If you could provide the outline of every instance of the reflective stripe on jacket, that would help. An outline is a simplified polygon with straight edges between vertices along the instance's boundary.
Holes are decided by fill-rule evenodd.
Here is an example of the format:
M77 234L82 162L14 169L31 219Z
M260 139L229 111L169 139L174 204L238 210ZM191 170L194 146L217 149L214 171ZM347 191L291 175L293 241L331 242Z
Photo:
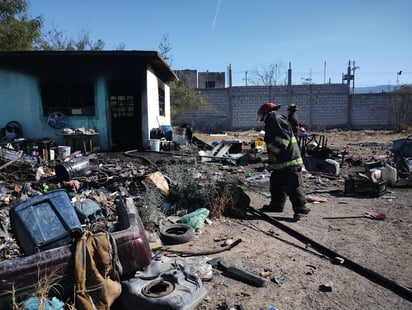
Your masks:
M265 119L265 141L269 154L276 156L276 162L268 164L270 168L276 170L303 165L303 162L298 144L291 127L286 117L277 113L276 111L271 111Z
M300 156L299 158L281 163L278 163L276 162L272 164L269 164L269 168L275 170L279 170L291 167L300 166L304 165L303 164L303 160Z

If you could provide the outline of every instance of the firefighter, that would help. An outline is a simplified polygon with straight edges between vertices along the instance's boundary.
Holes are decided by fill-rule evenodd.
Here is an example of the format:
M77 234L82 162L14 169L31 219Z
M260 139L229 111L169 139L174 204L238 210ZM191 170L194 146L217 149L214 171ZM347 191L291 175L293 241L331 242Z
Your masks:
M309 214L310 210L306 205L306 199L303 191L302 182L302 172L303 162L296 138L293 133L292 129L287 117L277 112L281 106L274 103L269 102L262 105L258 111L258 120L265 123L265 135L264 139L268 154L268 164L271 171L270 184L271 201L269 205L265 205L261 210L265 212L283 212L287 196L288 196L292 204L295 219L299 219L301 215Z
M290 104L289 105L287 110L288 112L288 120L291 125L293 132L296 138L298 137L299 131L299 121L297 115L297 108L296 104L292 103Z

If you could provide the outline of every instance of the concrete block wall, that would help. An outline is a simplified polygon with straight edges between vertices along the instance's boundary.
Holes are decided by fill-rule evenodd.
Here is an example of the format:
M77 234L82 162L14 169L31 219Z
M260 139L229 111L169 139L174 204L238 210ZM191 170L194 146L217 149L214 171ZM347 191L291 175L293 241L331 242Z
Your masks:
M298 85L289 87L285 86L261 86L233 87L231 91L232 105L232 128L240 130L255 128L259 129L263 128L263 124L256 120L257 111L262 104L266 102L273 102L281 105L279 112L283 114L287 115L287 105L294 102L298 107L298 115L300 123L309 128L314 127L344 127L347 123L347 112L348 90L347 85L335 84L329 85Z
M352 96L352 127L355 129L383 129L392 128L394 123L393 116L391 112L389 103L390 99L388 95L389 94L382 93L378 94L361 94Z
M298 115L300 123L308 130L339 128L346 129L393 129L393 122L388 103L389 95L384 93L359 94L351 95L347 84L321 84L316 85L269 86L244 86L216 89L197 89L208 101L208 110L192 111L186 111L178 116L177 121L190 124L196 130L212 133L231 130L248 130L252 129L259 130L263 128L263 124L256 119L258 109L264 102L273 102L283 105L278 112L287 115L287 107L289 103L295 103L298 107Z
M263 128L263 124L257 120L257 111L261 105L267 102L272 102L281 104L276 95L280 88L279 86L265 87L267 86L248 86L246 87L232 87L230 93L232 101L232 127L234 130L255 129L259 129Z
M202 89L201 94L205 99L206 105L197 109L192 109L179 114L173 121L173 125L179 126L183 124L190 124L193 130L201 131L207 133L215 133L230 130L231 125L230 122L228 88L211 88L209 89Z
M348 116L347 110L348 102L348 89L346 85L340 84L323 84L321 85L300 85L292 86L291 91L290 99L289 103L295 103L298 107L298 115L300 123L304 125L307 129L314 128L341 128L347 126Z

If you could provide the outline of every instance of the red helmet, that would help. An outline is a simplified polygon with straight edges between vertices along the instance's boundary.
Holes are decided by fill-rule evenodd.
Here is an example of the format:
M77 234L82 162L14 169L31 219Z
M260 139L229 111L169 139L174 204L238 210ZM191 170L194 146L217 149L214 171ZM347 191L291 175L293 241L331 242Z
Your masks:
M269 102L264 104L258 109L257 116L258 120L263 121L265 116L270 112L273 111L277 111L282 106L271 102Z

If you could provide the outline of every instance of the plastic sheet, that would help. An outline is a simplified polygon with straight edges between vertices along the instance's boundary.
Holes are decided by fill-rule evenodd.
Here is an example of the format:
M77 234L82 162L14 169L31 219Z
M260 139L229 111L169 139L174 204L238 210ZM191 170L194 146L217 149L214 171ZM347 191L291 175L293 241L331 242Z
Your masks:
M183 223L192 226L195 230L197 229L201 229L204 225L205 221L209 214L209 210L205 208L200 208L196 210L183 216L176 222L181 223Z

